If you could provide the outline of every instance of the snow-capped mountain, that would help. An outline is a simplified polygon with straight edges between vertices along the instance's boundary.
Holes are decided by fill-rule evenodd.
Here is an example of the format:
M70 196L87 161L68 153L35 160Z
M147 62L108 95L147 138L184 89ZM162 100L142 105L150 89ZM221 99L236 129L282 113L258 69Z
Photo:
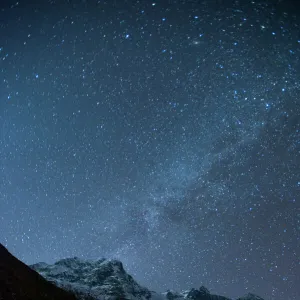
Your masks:
M211 294L203 285L198 289L193 289L179 293L179 292L168 291L164 293L159 294L139 285L124 269L123 264L117 260L109 260L103 259L95 261L93 260L83 260L76 257L59 260L53 265L42 263L35 264L30 267L41 275L47 280L64 289L73 292L81 300L172 300L183 300L187 299L198 300L232 300L223 296L215 295ZM264 300L253 294L249 294L236 300Z
M117 260L107 260L103 259L95 261L87 260L83 260L75 257L75 258L62 259L52 265L49 265L45 263L38 263L30 267L39 273L49 281L54 283L60 287L73 292L81 299L88 300L92 299L107 300L127 299L134 300L146 300L151 299L152 293L146 288L142 287L136 283L130 275L126 273L121 262Z

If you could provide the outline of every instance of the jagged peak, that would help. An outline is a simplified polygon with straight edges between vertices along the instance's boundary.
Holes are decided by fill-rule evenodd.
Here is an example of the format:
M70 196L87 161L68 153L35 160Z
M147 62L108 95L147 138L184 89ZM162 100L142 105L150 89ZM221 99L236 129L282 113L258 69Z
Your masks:
M98 264L98 265L103 263L107 259L103 258L97 260L89 259L84 259L74 256L76 257L73 257L61 259L55 262L54 265L62 265L72 267L74 267L74 265L79 265L94 264Z
M120 297L116 299L136 299L145 300L150 299L151 293L149 290L139 285L124 269L122 262L116 259L85 260L77 257L62 259L51 265L41 263L30 266L47 279L55 283L59 286L75 292L76 295L90 295L92 299L115 299L113 295ZM79 299L87 299L83 296L80 296Z
M180 293L169 290L165 293L163 293L166 299L171 300L182 300L186 299L197 300L232 300L228 298L223 296L215 295L211 294L209 290L204 286L201 286L199 289L193 288L192 289L183 291ZM257 299L252 299L255 300Z

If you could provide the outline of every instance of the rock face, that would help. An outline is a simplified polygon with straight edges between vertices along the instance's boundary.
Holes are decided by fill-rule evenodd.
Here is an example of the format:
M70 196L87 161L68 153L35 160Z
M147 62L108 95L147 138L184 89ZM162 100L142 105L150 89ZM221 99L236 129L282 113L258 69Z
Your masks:
M101 300L133 299L136 300L149 300L152 296L151 292L147 289L137 284L130 275L126 273L121 262L116 260L107 260L103 259L95 261L89 260L82 260L76 257L67 259L60 260L53 265L49 265L45 263L39 263L31 266L32 269L38 272L49 281L54 283L60 287L75 293L79 299L86 300L94 299Z
M61 289L45 280L45 279L36 272L20 261L11 254L8 251L1 243L0 246L0 300L76 300L76 297L72 294Z

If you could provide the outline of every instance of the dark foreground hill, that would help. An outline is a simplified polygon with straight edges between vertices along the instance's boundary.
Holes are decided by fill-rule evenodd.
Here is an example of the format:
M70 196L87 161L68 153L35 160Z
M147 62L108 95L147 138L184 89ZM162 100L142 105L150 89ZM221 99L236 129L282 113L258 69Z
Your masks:
M9 253L7 249L0 243L0 300L76 300L75 296L69 292L59 288L46 280L40 275L22 262Z

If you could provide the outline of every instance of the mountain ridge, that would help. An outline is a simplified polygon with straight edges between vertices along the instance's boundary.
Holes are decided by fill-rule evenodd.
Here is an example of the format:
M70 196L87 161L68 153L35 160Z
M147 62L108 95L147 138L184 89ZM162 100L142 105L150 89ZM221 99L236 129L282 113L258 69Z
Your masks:
M160 294L141 286L133 279L131 275L127 274L121 261L114 259L86 260L75 257L60 260L52 264L48 264L42 263L31 265L32 268L49 280L56 282L57 285L68 290L75 292L76 295L79 290L81 296L86 293L94 300L98 299L113 300L117 299L144 300L183 300L187 299L198 300L234 300L224 296L211 294L207 288L202 286L198 289L193 288L187 291L179 292L169 291ZM254 294L249 293L236 300L262 300L264 299ZM63 272L59 271L62 267L65 268ZM88 300L83 295L82 300ZM118 295L119 298L114 298L114 295ZM73 274L74 270L76 275Z
M163 293L157 293L148 289L138 284L131 275L127 273L121 261L114 259L85 260L77 257L60 259L53 264L49 264L42 262L28 266L15 257L0 243L0 300L189 300L233 300L227 297L211 294L207 288L202 286L198 289L193 288L189 290L180 292L175 292L169 290ZM250 293L235 300L265 300L254 294Z

